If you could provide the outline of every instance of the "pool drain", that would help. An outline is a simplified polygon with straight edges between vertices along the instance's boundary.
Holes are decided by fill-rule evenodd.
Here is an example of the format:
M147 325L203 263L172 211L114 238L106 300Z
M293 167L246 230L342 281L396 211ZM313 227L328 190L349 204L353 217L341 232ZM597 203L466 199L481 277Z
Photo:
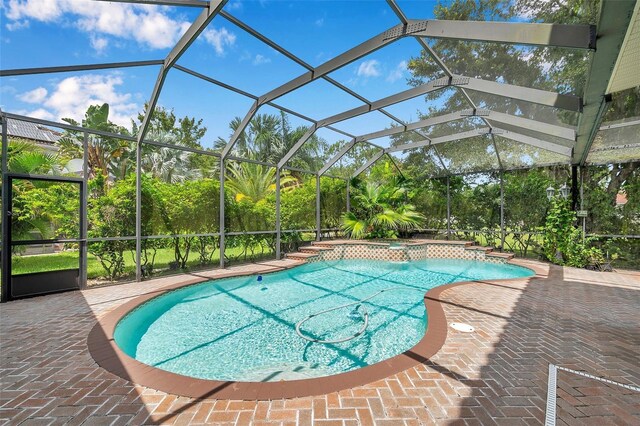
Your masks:
M471 333L475 331L474 327L468 324L462 323L451 323L450 325L454 330L467 333Z

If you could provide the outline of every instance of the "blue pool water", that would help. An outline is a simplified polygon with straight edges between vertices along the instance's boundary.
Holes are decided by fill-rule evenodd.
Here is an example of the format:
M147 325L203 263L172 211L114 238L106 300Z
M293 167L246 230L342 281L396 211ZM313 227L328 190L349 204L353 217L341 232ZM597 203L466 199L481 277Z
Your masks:
M209 379L241 381L272 381L324 376L349 371L388 359L413 347L425 334L427 319L423 298L426 291L440 285L460 281L524 277L533 275L531 270L512 265L501 265L475 261L444 259L430 259L405 263L361 260L346 260L308 264L289 270L262 276L261 282L255 276L216 280L190 286L164 294L140 306L122 319L115 329L115 341L127 354L148 365L187 376ZM359 301L385 289L389 289L362 303L354 313L355 304L315 316L302 324L299 331L311 339L327 341L344 339L357 334L364 326L364 312L368 314L366 330L359 336L343 343L315 343L301 338L295 331L296 324L314 313Z

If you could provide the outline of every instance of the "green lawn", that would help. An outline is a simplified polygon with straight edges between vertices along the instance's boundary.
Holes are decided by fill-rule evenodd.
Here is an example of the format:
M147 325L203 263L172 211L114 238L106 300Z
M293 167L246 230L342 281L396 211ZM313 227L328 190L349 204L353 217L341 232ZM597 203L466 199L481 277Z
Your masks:
M13 255L12 260L12 274L19 274L78 268L78 251L67 251L51 254L24 256ZM168 263L174 260L174 256L173 249L169 248L157 249L154 266L156 271L162 270L168 268ZM88 279L95 279L104 277L105 273L104 269L96 257L88 253L87 275ZM130 251L125 253L125 276L135 274L135 263L134 252ZM192 252L188 264L189 269L200 267L197 253ZM226 248L226 254L228 258L232 258L241 254L242 250L238 247ZM219 263L219 252L215 252L212 258L212 262L208 267L216 267ZM255 252L259 256L259 250ZM266 257L271 253L265 253ZM243 260L241 257L238 262Z

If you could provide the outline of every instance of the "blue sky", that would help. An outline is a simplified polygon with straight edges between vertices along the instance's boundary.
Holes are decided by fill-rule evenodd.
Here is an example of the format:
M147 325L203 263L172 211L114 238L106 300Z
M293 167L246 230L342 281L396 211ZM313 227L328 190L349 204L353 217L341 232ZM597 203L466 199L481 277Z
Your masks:
M2 15L0 68L5 69L155 59L162 59L200 11L194 8L135 5L84 0L5 0ZM279 44L309 64L316 66L398 23L398 19L384 0L318 1L230 0L224 10ZM88 105L105 102L111 104L111 120L128 127L130 118L135 117L149 97L158 72L158 66L107 71L98 71L3 78L0 84L0 106L6 111L55 120L66 116L80 120ZM177 63L258 96L307 71L219 15ZM244 116L252 100L203 81L177 70L171 70L158 104L173 109L178 116L188 115L203 118L208 131L202 143L208 147L218 137L229 137L228 123L236 116ZM419 44L411 39L405 39L379 50L331 74L333 78L371 100L376 100L407 88L406 60L419 54ZM363 104L359 101L322 80L318 80L297 91L284 96L275 102L315 119L320 119ZM335 125L341 129L358 135L388 127L390 119L376 112ZM435 1L402 1L398 2L410 18L431 18ZM390 112L405 120L415 120L424 103L421 98L388 108ZM331 143L345 137L325 130L321 135ZM306 121L292 117L293 125L309 125ZM274 108L264 107L260 112L277 112Z

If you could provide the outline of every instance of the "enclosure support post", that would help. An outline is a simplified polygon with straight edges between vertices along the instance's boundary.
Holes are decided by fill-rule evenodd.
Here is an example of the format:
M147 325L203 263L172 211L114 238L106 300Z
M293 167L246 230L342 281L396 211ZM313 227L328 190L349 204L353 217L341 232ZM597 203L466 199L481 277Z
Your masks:
M80 227L80 242L79 247L80 251L79 255L80 267L80 288L83 289L87 287L87 258L88 244L87 239L88 235L88 212L87 208L88 186L88 141L89 135L85 130L83 137L83 189L81 192Z
M2 121L2 148L1 169L4 180L4 174L7 173L7 158L8 148L7 125L7 118L4 114L0 118Z
M220 234L219 238L220 256L220 267L223 268L225 267L225 190L224 186L225 182L225 162L223 157L220 157L220 164L219 176L220 180L219 183L220 189L219 210L220 214L219 221L219 228Z
M572 165L571 172L571 180L572 178L571 187L571 207L572 211L575 211L577 207L578 201L578 165Z
M275 215L276 237L276 260L280 260L281 256L281 222L280 218L281 210L281 178L280 176L281 172L281 168L276 168L276 172L275 183L276 187L275 198Z
M3 114L2 118L2 156L1 160L2 178L3 180L2 185L3 189L2 194L2 245L1 254L2 276L2 286L0 296L0 302L4 303L8 301L9 284L10 276L10 268L11 256L9 244L9 234L10 230L8 213L9 209L8 205L10 198L8 193L10 188L6 181L5 183L7 170L7 155L8 149L7 126L7 118Z
M316 176L316 241L321 241L321 229L320 194L320 176L318 173Z
M141 191L141 149L142 143L139 141L136 145L136 223L135 227L136 245L135 257L136 261L136 281L139 282L142 280L141 257L141 232L142 234L141 225L141 204L142 200Z
M350 181L351 180L347 179L346 184L346 211L349 212L350 212L351 208L350 191Z
M448 241L451 237L451 225L450 206L450 178L451 177L447 176L447 239Z
M504 182L503 171L500 174L500 223L501 241L500 250L504 252L504 247L506 235L505 234L504 199Z
M580 166L579 170L580 176L580 210L584 210L584 166ZM582 241L584 245L586 234L586 217L582 217Z

